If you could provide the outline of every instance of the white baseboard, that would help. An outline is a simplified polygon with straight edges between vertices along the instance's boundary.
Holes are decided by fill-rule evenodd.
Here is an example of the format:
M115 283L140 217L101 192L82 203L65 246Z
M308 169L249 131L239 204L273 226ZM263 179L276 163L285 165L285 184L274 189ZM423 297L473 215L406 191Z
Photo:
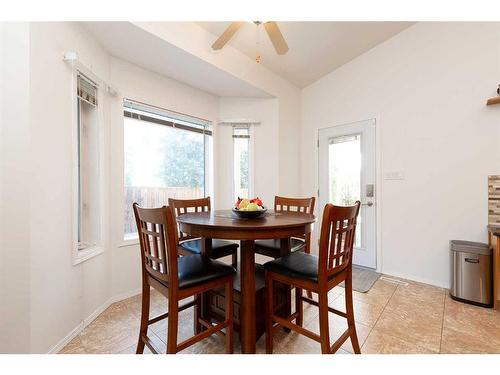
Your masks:
M141 293L142 289L140 288L134 290L116 295L112 297L99 307L81 322L69 333L52 348L49 350L48 354L56 354L61 350L72 340L80 333L112 304L134 296Z
M49 350L47 354L56 354L61 350L75 337L84 329L84 322L82 322L76 326L69 334L57 343L54 347Z
M137 295L141 293L142 292L142 288L137 288L137 289L130 291L118 294L119 295L116 295L109 300L113 301L110 303L113 303L118 302L123 300Z
M412 275L404 274L398 272L394 272L389 270L383 270L381 273L388 276L392 276L408 280L435 286L446 289L450 289L450 285L439 281L426 279Z

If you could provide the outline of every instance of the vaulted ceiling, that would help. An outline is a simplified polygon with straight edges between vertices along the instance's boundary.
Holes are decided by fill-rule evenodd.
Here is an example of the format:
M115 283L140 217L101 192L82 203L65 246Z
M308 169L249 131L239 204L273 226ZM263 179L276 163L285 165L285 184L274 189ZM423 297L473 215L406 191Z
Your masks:
M299 87L305 87L337 68L414 24L410 22L277 22L289 46L289 52L284 55L277 55L263 27L249 22L244 24L228 43L254 60L257 54L261 55L261 64ZM200 26L214 35L214 40L229 26L230 22L197 22Z

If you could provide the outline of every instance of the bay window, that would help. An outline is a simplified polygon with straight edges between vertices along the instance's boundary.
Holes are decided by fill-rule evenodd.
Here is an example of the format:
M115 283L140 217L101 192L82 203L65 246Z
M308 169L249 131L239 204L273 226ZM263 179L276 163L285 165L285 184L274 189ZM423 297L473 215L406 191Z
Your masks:
M209 194L208 187L209 163L212 145L211 122L199 118L132 101L125 99L124 106L124 199L125 203L124 222L124 240L137 237L137 230L131 203L136 202L145 207L160 207L168 204L168 198L187 199L204 197Z

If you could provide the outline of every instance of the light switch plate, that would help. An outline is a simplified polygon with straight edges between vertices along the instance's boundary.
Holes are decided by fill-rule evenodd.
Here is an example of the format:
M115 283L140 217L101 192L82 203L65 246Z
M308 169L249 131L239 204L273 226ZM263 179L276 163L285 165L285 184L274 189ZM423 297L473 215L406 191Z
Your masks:
M405 179L404 172L400 170L395 170L397 171L389 171L384 173L384 179L387 180L403 180Z

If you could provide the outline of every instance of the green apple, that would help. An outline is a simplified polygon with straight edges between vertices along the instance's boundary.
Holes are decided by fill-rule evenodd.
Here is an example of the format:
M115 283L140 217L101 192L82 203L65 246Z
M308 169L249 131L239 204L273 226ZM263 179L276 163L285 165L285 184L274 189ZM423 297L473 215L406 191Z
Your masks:
M250 211L255 211L259 210L259 206L255 203L249 203L247 207L247 210Z

